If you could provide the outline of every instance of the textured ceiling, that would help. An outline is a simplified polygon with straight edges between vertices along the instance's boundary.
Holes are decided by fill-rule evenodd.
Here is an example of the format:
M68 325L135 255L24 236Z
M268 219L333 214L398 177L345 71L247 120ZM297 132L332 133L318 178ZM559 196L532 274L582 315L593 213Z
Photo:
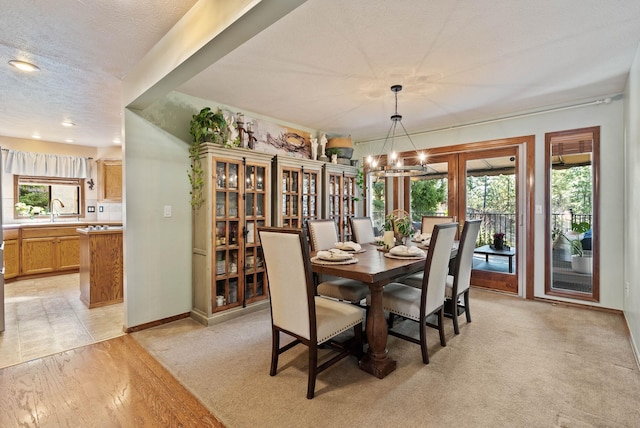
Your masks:
M406 129L415 132L473 122L522 112L593 100L622 92L640 39L640 1L552 0L532 2L528 0L459 1L445 0L310 0L182 86L177 90L335 135L351 135L356 140L385 137L394 107L390 85L402 84L398 107ZM147 0L102 2L65 0L46 2L0 0L0 135L28 138L36 131L46 140L63 142L71 137L79 144L102 146L109 145L120 130L120 80L196 1ZM12 58L32 60L43 69L35 75L24 75L5 65ZM66 117L79 125L69 131L59 125Z
M48 141L64 142L73 138L74 143L92 146L108 146L120 135L121 124L120 82L127 73L194 4L196 0L122 0L108 1L74 0L38 1L0 0L0 135L30 139L35 132ZM42 71L32 74L23 74L7 64L10 59L24 60L37 64ZM68 129L59 125L66 118L78 126Z

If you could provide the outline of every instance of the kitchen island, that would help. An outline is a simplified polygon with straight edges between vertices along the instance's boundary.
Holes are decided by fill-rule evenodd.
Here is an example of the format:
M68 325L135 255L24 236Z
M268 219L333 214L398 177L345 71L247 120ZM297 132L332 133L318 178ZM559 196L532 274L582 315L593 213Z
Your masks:
M83 228L78 228L77 231L80 237L80 300L89 308L98 307L123 302L123 244L122 227L108 227L90 226Z

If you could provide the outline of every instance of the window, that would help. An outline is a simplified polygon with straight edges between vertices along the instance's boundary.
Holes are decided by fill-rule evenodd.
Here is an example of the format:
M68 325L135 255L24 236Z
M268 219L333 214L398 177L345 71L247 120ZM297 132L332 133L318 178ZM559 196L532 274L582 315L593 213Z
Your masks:
M14 218L43 217L53 214L57 216L67 216L80 217L84 215L84 179L57 178L51 177L37 177L14 175Z

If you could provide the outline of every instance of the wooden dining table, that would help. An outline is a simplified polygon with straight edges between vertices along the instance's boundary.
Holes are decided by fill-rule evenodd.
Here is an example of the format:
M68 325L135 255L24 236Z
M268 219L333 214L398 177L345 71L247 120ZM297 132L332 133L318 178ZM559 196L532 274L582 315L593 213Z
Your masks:
M382 304L382 293L385 285L409 274L422 270L425 263L425 258L421 257L409 259L394 259L385 257L383 251L379 251L380 247L373 244L362 244L363 252L353 254L359 261L353 264L320 264L312 263L312 271L318 274L323 274L358 280L368 285L371 293L371 302L366 321L366 332L368 344L368 350L359 363L361 369L381 379L396 369L396 361L389 357L387 347L388 330Z

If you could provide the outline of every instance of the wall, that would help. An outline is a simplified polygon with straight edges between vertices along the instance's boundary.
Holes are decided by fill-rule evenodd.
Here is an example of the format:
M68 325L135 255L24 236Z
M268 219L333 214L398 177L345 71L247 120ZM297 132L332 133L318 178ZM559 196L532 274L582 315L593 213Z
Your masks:
M92 167L92 176L96 184L92 190L85 184L85 217L79 218L83 221L121 220L121 204L110 204L118 207L108 206L105 211L104 208L102 218L98 208L97 191L99 178L95 161L102 158L119 159L122 155L120 146L100 148L71 144L65 144L39 140L32 140L0 136L0 144L2 148L29 152L44 153L93 158ZM2 213L5 224L27 222L34 221L29 219L14 219L14 185L13 174L5 173L3 167L2 186ZM96 213L86 213L86 206L96 206ZM7 152L2 151L2 162L4 167ZM60 218L56 221L64 222L64 218ZM75 217L68 221L76 221Z
M124 286L125 328L136 326L191 311L191 222L190 189L187 174L189 167L188 144L171 135L142 118L135 111L125 110L125 120L126 132L123 177L125 183L124 196L124 253L125 281ZM171 207L171 217L164 217L164 206Z
M544 141L544 133L593 126L601 126L601 175L600 180L601 192L600 208L601 212L600 223L601 232L600 243L600 303L595 305L621 310L623 306L622 247L623 238L622 215L623 199L622 190L624 183L623 169L619 166L623 164L623 144L622 125L623 101L615 101L609 104L600 104L546 113L429 133L417 133L411 137L418 148L438 147L528 135L535 135L535 204L544 206ZM535 297L545 297L544 292L545 258L544 214L535 215L534 293ZM383 140L364 144L356 144L354 159L361 159L370 154L377 155L383 146ZM413 149L407 141L401 141L393 147L399 151ZM570 300L559 297L558 300Z
M638 262L640 258L640 244L638 238L640 234L640 225L638 221L638 213L640 213L640 154L640 124L637 120L640 116L640 47L639 47L632 66L625 90L625 111L624 118L625 140L625 163L626 178L624 196L625 204L624 208L625 226L626 230L624 234L624 278L626 286L624 304L624 312L629 328L636 357L640 365L640 266Z

